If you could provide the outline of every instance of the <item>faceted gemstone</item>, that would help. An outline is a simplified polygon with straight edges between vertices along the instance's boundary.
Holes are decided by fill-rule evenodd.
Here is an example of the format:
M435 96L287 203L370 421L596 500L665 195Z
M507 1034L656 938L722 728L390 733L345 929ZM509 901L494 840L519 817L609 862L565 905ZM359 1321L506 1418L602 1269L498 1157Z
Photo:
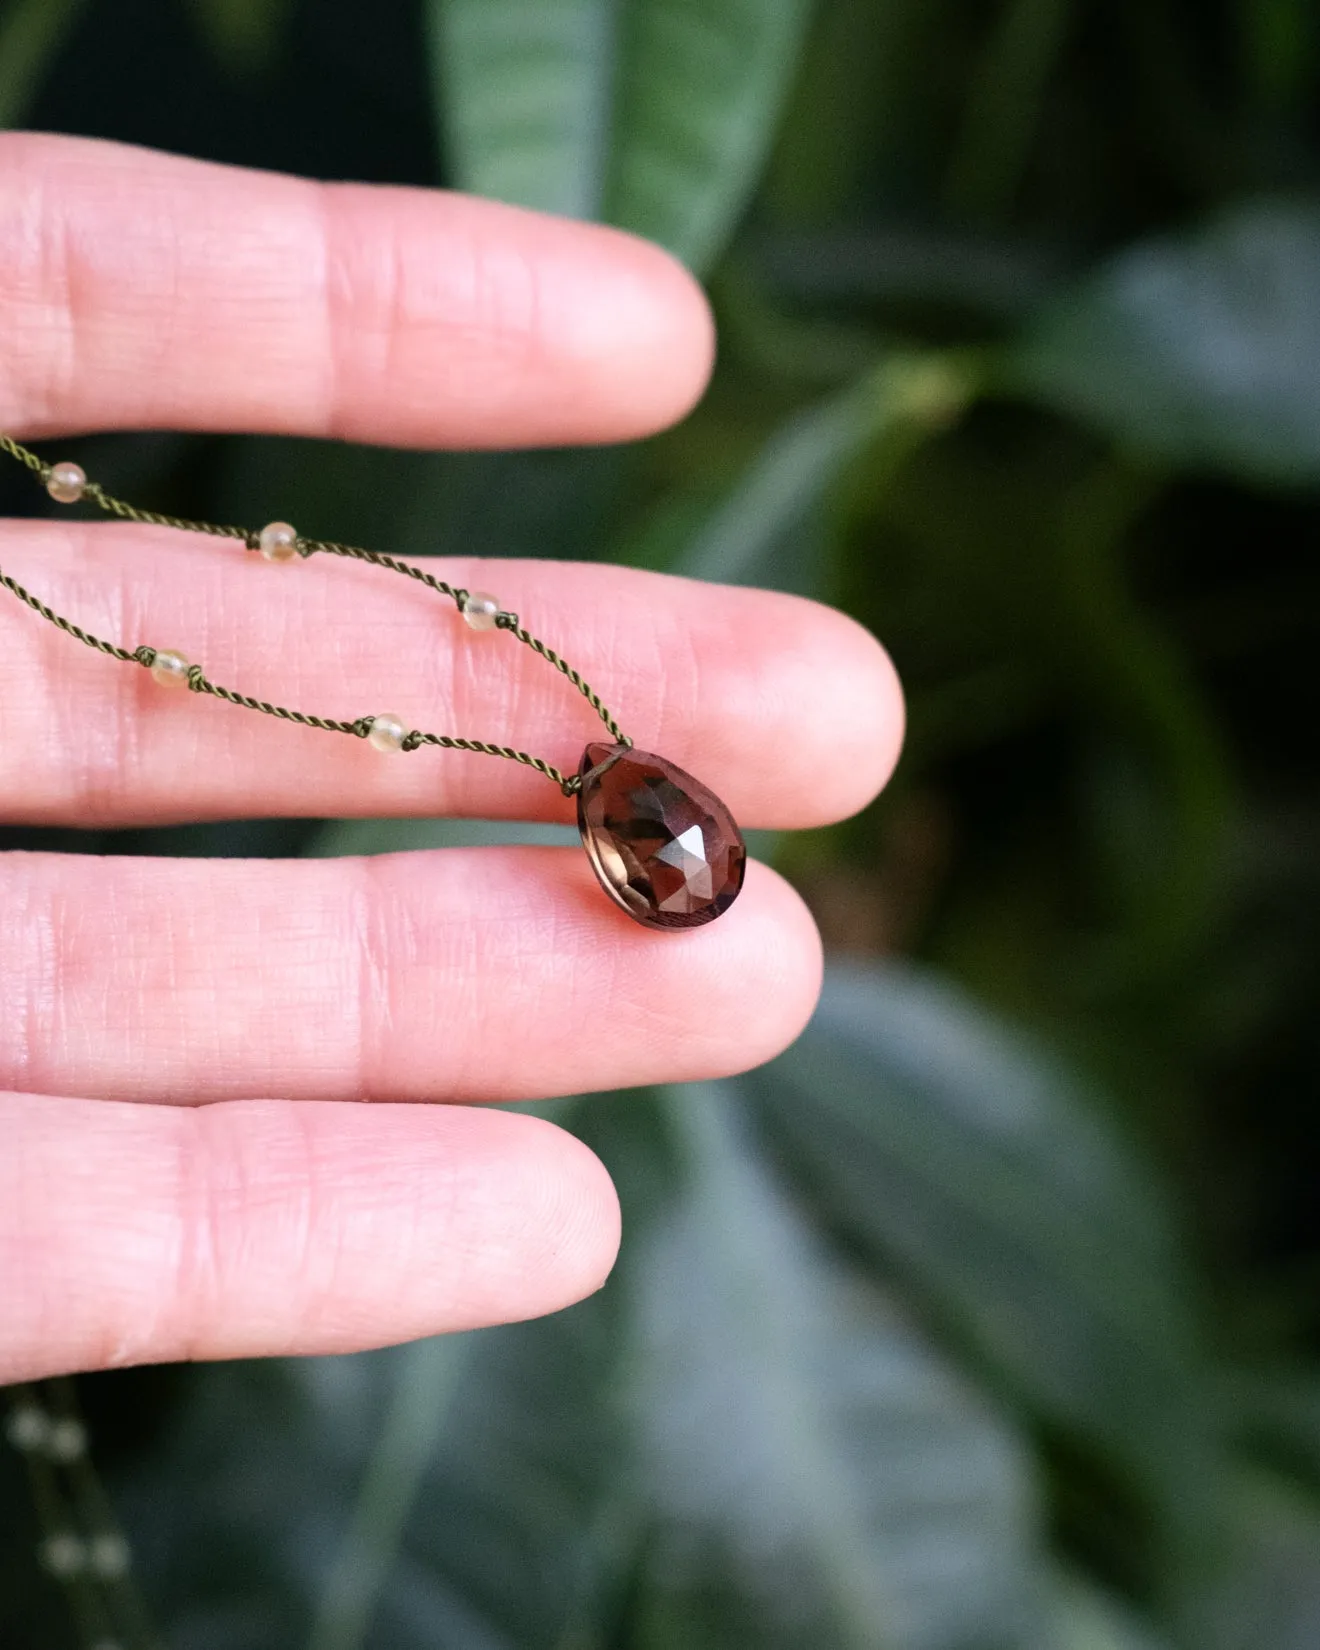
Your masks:
M725 805L700 782L662 758L616 744L592 743L586 747L579 770L583 782L578 795L578 824L585 848L604 890L638 922L653 928L687 928L707 923L723 913L735 899L743 882L746 853L743 837Z

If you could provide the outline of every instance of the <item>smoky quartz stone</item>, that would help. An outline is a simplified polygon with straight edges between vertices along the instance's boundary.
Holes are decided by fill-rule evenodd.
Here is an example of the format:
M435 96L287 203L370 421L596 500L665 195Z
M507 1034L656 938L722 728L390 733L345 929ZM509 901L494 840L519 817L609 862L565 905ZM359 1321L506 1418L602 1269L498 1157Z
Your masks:
M640 924L659 929L689 928L708 923L728 909L742 887L746 857L744 838L724 803L700 782L665 759L618 744L589 743L579 768L578 823L583 843L599 881L613 900Z

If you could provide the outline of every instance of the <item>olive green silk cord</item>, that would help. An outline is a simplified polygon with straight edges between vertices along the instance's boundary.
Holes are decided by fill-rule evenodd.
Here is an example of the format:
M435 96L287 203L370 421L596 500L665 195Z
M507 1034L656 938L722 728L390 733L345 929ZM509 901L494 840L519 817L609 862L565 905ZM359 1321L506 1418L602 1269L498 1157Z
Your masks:
M258 699L208 680L199 664L188 670L188 687L233 705L305 727L365 738L372 732L372 716L349 720L321 717ZM260 533L243 527L200 522L140 509L105 492L97 482L87 480L80 495L120 519L235 540L251 551L260 549ZM548 777L570 798L581 788L578 775L568 776L544 759L510 746L414 729L403 740L402 749L412 751L423 745L479 753L514 761ZM335 542L298 536L297 551L303 559L319 552L360 561L407 576L454 602L461 613L470 594L416 566L382 553ZM111 658L148 667L156 661L157 649L144 644L131 650L97 637L55 611L0 569L0 584L55 627ZM521 625L516 614L500 611L495 617L495 627L508 632L562 674L591 705L617 744L632 745L594 690L561 656ZM0 433L0 448L28 468L43 485L49 482L53 467L9 436Z
M64 1588L78 1636L85 1650L160 1650L160 1643L133 1575L132 1553L89 1454L87 1428L71 1379L61 1378L10 1387L3 1435L25 1463L39 1531L38 1557L43 1569Z

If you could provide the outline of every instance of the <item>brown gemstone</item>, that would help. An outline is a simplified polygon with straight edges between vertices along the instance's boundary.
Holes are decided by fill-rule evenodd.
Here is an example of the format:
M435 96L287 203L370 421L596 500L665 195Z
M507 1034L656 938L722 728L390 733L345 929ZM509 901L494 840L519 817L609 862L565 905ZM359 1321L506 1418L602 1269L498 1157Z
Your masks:
M664 759L619 744L589 743L579 768L578 821L584 846L604 890L638 922L653 928L687 928L707 923L723 913L735 899L743 882L746 851L741 833L725 805L697 780Z

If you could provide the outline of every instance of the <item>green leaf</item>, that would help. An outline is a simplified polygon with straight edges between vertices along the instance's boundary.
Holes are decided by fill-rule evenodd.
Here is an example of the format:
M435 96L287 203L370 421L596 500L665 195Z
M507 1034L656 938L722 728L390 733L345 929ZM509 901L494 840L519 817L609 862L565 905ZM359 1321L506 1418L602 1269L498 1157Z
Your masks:
M1117 1136L1097 1095L1040 1048L1009 1031L951 987L905 966L833 967L815 1021L793 1049L749 1080L771 1133L825 1212L863 1252L898 1278L978 1365L1030 1409L1118 1464L1177 1553L1200 1549L1214 1506L1215 1447L1209 1435L1207 1376L1192 1312L1193 1291L1161 1188L1136 1151Z
M1206 1631L1202 1641L1209 1650L1311 1650L1320 1642L1320 1509L1315 1500L1265 1473L1242 1476L1233 1505L1230 1548L1221 1567L1217 1586L1208 1593L1205 1606Z
M146 1589L160 1608L171 1645L303 1645L313 1621L312 1650L433 1650L562 1650L599 1645L623 1593L640 1524L626 1471L629 1297L620 1277L589 1301L541 1321L353 1356L217 1365L180 1373L185 1389L168 1426L117 1489ZM632 1234L644 1238L651 1213L669 1197L673 1171L666 1140L645 1095L597 1097L574 1106L574 1122L602 1153L628 1199Z
M808 0L506 0L431 0L429 13L439 101L457 184L479 194L573 216L603 219L661 242L696 270L708 266L731 233L759 174L798 55L810 9Z
M1146 242L1124 252L1043 313L1010 355L1007 377L1011 386L1096 426L1133 452L1197 470L1218 471L1260 482L1297 485L1320 481L1320 205L1264 199L1242 206L1195 233Z
M319 1595L309 1650L359 1650L390 1575L424 1475L449 1415L449 1408L473 1344L470 1339L454 1336L425 1339L400 1350L391 1361L395 1386L337 1562Z
M29 107L40 90L44 75L73 28L85 0L13 0L0 17L0 129L12 128L21 124Z
M1125 1606L1078 1578L1064 1575L1051 1590L1048 1628L1038 1650L1163 1650L1163 1643Z
M420 452L297 438L227 438L209 507L219 519L290 519L306 532L404 556L527 556L589 560L597 554L626 460L625 448L545 450L516 452Z
M1073 0L1010 0L1003 10L974 81L945 191L949 206L975 220L993 223L1009 211L1027 162L1049 86L1065 46L1076 9Z
M1239 1441L1288 1474L1308 1483L1314 1492L1320 1495L1320 1370L1308 1365L1231 1371L1224 1380L1222 1399L1226 1413L1233 1415Z
M144 1589L169 1645L302 1645L320 1593L340 1549L352 1502L346 1488L357 1483L371 1455L396 1383L398 1353L370 1353L354 1357L229 1363L179 1373L168 1423L113 1486Z
M422 1650L438 1643L494 1650L552 1650L598 1623L632 1539L633 1528L610 1469L619 1452L617 1299L600 1297L540 1323L485 1332L471 1338L466 1368L451 1401L442 1436L420 1479L394 1573L379 1597L371 1643Z
M465 847L531 844L554 846L576 845L579 839L576 826L518 821L491 821L441 818L393 819L370 819L332 821L320 828L304 850L304 857L336 857Z
M1242 0L1236 11L1241 42L1244 74L1257 108L1269 116L1301 114L1308 93L1317 37L1315 11L1309 0Z
M607 1287L588 1301L542 1321L465 1336L470 1352L402 1543L399 1567L382 1597L371 1644L399 1650L583 1650L605 1650L623 1600L644 1522L629 1464L634 1417L628 1394L636 1379L633 1326L634 1245L644 1245L651 1223L672 1195L674 1168L668 1142L649 1094L595 1096L574 1106L571 1122L606 1162L628 1211L630 1248Z
M617 1369L620 1347L613 1298L601 1297L543 1322L352 1357L219 1366L195 1372L173 1428L119 1492L146 1589L160 1608L170 1644L301 1645L328 1650L387 1644L393 1650L552 1650L602 1614L601 1595L613 1587L633 1530L619 1504L611 1464L618 1460Z
M975 393L975 372L963 358L931 355L896 355L883 361L847 389L796 414L770 438L750 466L704 520L671 565L671 571L724 583L755 584L802 593L821 594L828 584L823 500L854 460L870 445L888 443L893 459L906 453L911 445L959 415Z
M1020 1645L1034 1622L1036 1511L1030 1477L1016 1439L938 1358L898 1309L832 1258L774 1179L749 1132L733 1085L700 1084L667 1095L667 1111L687 1162L687 1186L637 1262L640 1385L636 1394L648 1535L631 1645L733 1650L976 1650Z
M191 0L190 7L211 49L226 67L237 72L259 71L269 67L281 42L292 11L292 0Z

